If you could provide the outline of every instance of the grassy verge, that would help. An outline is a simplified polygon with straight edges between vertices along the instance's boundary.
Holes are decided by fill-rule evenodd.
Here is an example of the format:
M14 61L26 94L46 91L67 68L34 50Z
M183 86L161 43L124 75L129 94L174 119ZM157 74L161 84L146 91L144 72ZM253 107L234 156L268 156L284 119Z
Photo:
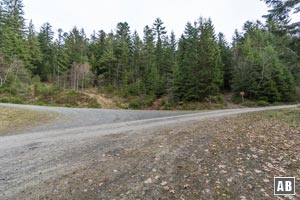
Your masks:
M263 113L262 112L262 116L272 120L275 120L286 124L294 128L300 128L300 108L293 108L295 109L290 109L276 110Z
M15 108L7 107L0 107L0 136L2 135L6 135L14 133L17 133L21 131L30 129L40 125L44 123L54 119L57 115L56 113L48 112L41 112L24 109Z

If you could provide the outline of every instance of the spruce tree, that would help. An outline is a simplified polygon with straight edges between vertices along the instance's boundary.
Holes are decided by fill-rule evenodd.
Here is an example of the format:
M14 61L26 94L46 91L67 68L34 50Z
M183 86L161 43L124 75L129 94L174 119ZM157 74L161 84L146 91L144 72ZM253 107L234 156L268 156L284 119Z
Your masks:
M53 43L54 33L50 24L51 23L45 23L40 29L38 36L40 47L40 49L42 53L42 60L40 64L38 65L36 73L40 75L42 81L47 81L52 80L55 68L53 67L55 66L54 61L55 56Z
M157 88L152 85L158 83L154 83L153 77L158 77L158 70L152 69L155 67L157 67L156 64L155 49L154 34L152 30L149 26L146 26L144 29L144 37L143 39L144 45L142 53L144 65L145 67L145 81L144 79L146 91L149 94L154 94L158 91L153 90ZM149 74L152 74L152 76L149 76Z
M197 74L199 65L197 61L199 52L198 51L199 38L198 31L197 27L192 25L191 23L187 23L185 30L185 34L181 36L178 46L178 69L176 70L175 89L175 96L174 96L176 100L182 100L189 101L197 99L196 85L195 85L198 80Z
M114 35L113 33L109 33L106 40L105 41L105 47L104 52L102 56L100 61L101 63L101 77L99 77L104 79L105 85L109 86L113 86L116 87L117 85L117 73L116 75L117 69L116 65L117 63L117 59L114 52L115 48L114 41Z
M211 19L205 20L207 19L199 18L199 25L200 35L198 48L199 50L198 62L200 67L196 74L198 74L197 87L198 99L200 100L211 95L218 95L220 87L223 83L223 72L220 51L215 34L214 30L214 26L212 24Z
M145 88L145 84L143 80L145 80L146 73L145 72L145 66L143 63L142 51L143 47L143 42L140 38L137 32L135 31L132 37L132 50L131 67L133 70L133 74L134 82L131 87L130 92L134 95L141 95L146 93Z
M65 44L68 51L67 50L69 61L69 66L75 63L81 64L87 61L87 39L85 33L83 29L80 30L76 27L74 27L66 37Z
M101 60L103 55L105 51L106 40L107 34L102 30L97 33L97 34L93 36L92 40L88 47L88 49L89 61L92 66L92 70L94 73L96 77L101 76L105 71L105 66L103 66ZM98 82L103 82L103 80L99 80L95 83L99 86Z
M0 31L1 41L0 48L1 50L11 62L15 59L22 60L26 68L30 68L29 54L29 50L27 44L25 40L25 23L23 7L23 0L2 0L1 12Z
M30 70L33 72L35 72L38 65L41 63L42 59L42 53L40 49L40 46L36 31L35 30L32 22L31 20L28 26L27 44L29 49L29 58Z
M131 83L133 79L133 76L132 78L133 72L130 66L130 62L132 54L132 46L130 28L127 22L123 22L125 23L118 23L117 27L116 38L116 44L115 53L117 61L117 67L116 71L117 75L116 79L117 85L119 87L122 82L122 86L127 92L127 90L129 82L129 79Z
M234 89L237 94L242 91L246 93L246 98L258 100L262 100L271 102L292 100L291 99L294 93L294 82L291 76L291 74L284 62L281 60L274 41L274 35L270 32L260 23L246 23L245 32L236 46L234 46L234 81Z
M231 90L232 80L233 65L232 60L232 53L230 48L227 42L223 33L219 33L218 38L218 44L220 51L221 59L222 63L223 79L224 80L222 89L225 90L229 91Z
M300 1L298 0L264 0L271 9L269 10L269 14L265 15L264 17L270 20L271 19L278 22L279 25L282 31L284 32L288 31L292 34L299 34L300 30L299 25L300 22L299 19L293 20L293 22L291 22L291 14L296 14L300 12Z
M63 32L63 30L62 29L58 29L58 36L54 43L54 53L55 55L54 64L56 75L56 77L55 77L57 85L60 87L66 88L67 70L70 68L69 63L68 49L66 47L65 42L67 34L68 33ZM62 81L63 83L63 84L61 83Z

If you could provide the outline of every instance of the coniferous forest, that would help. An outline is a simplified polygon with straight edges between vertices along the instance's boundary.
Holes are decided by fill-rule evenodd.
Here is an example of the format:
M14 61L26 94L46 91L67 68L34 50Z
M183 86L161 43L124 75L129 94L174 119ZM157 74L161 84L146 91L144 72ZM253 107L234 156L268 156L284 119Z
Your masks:
M108 92L116 92L121 96L149 97L153 100L164 97L173 102L190 102L217 101L224 92L231 92L239 96L243 91L246 99L254 101L277 102L284 102L297 101L299 97L300 73L300 21L290 21L291 15L300 13L300 0L264 0L269 7L269 11L264 17L265 21L245 22L243 30L236 30L231 43L226 42L224 34L215 32L215 28L211 19L201 17L193 22L187 22L183 35L177 36L172 32L168 33L161 18L157 18L152 25L145 26L142 36L137 34L127 22L119 22L113 32L95 31L91 36L87 36L84 30L76 27L67 33L63 29L53 30L51 24L47 22L41 27L35 27L31 20L28 24L24 18L23 4L22 0L0 0L0 96L8 93L14 96L22 96L35 95L41 91L41 87L50 87L54 90L79 92L89 88L101 88Z

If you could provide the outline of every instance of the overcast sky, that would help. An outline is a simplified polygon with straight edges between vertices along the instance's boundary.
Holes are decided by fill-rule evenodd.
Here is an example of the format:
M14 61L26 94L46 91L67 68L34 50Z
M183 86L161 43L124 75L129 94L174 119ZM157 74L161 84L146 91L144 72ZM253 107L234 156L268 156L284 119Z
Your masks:
M217 32L223 32L230 41L235 29L241 29L245 21L261 19L261 16L267 12L267 8L265 4L259 0L147 0L86 0L82 1L76 0L24 0L25 19L32 19L37 31L43 23L48 22L52 25L54 31L61 28L65 31L70 31L75 25L80 28L84 28L88 37L95 30L97 31L102 29L106 32L114 30L118 22L128 22L132 32L136 29L142 38L143 28L147 25L152 25L157 16L161 18L167 28L169 34L172 29L178 38L183 33L185 25L188 21L192 22L196 20L201 16L206 17L211 17Z

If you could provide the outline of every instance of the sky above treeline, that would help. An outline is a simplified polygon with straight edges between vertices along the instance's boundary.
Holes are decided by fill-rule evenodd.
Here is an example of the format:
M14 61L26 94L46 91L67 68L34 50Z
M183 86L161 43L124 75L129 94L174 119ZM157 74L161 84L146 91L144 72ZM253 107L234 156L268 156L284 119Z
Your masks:
M106 32L114 31L118 22L128 22L132 31L137 30L140 36L143 37L143 30L146 25L152 25L154 21L157 17L161 18L165 25L169 34L173 30L178 38L183 32L187 22L194 22L201 16L206 18L210 17L212 20L217 32L223 32L230 42L235 29L241 30L244 23L248 20L253 21L262 19L262 15L266 14L268 9L264 2L257 0L171 0L153 0L149 1L141 0L86 0L82 1L66 0L24 0L24 5L25 17L28 21L32 19L37 31L43 23L48 22L51 24L55 32L60 28L67 32L71 30L75 25L79 28L84 28L88 37L95 31L103 30Z

